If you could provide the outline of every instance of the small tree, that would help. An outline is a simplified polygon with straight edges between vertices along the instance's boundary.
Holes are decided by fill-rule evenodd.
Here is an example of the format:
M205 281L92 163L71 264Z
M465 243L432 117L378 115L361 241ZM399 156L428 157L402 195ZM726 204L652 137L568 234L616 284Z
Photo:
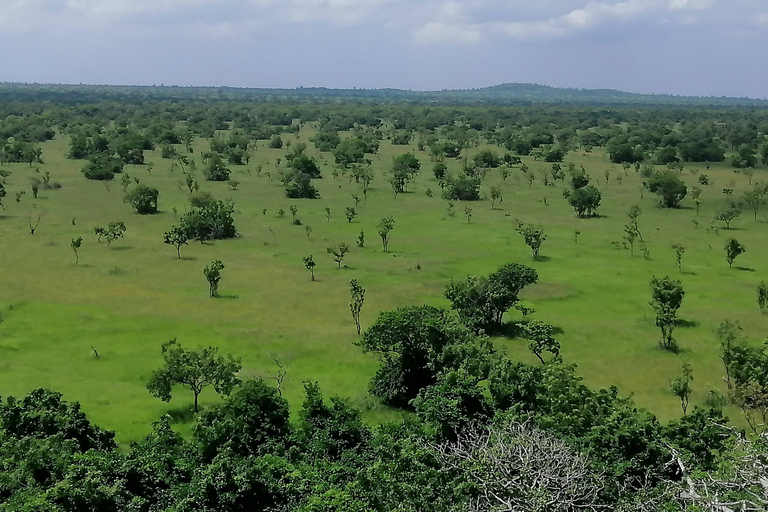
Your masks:
M746 250L745 246L732 237L726 242L725 249L727 262L729 263L729 267L732 267L733 261L740 255L747 251Z
M295 223L297 212L298 214L298 209L296 205L290 205L289 210L291 214L292 218L292 222Z
M384 252L388 252L389 234L394 228L395 220L391 217L386 217L381 219L381 220L377 226L377 230L382 242Z
M464 211L466 219L467 217L467 222L470 223L472 214L472 210L469 206L465 206Z
M309 239L313 229L308 225L305 225L305 229L307 236L308 240Z
M358 236L356 241L357 245L359 248L363 248L365 244L365 236L364 231L361 230Z
M316 265L316 264L313 259L312 255L308 256L303 259L305 267L311 274L311 281L315 281L314 269Z
M174 339L162 344L163 367L154 371L147 385L148 391L155 397L167 402L171 400L173 387L178 384L187 387L194 395L194 410L196 414L199 410L198 399L203 389L209 386L213 386L217 393L227 395L241 382L236 375L242 369L241 360L230 355L222 356L218 354L218 349L213 347L200 348L196 350L186 350Z
M761 312L765 313L768 308L768 283L764 281L761 281L757 288L758 302Z
M490 193L492 201L492 209L495 209L495 203L498 199L499 202L503 202L502 194L500 188L496 187L497 186L492 186L490 190Z
M73 251L74 251L76 258L76 267L79 263L79 256L78 251L82 245L83 239L82 237L78 237L77 239L72 239L71 242L71 246Z
M630 246L631 255L635 254L634 253L634 244L638 237L638 232L634 224L630 221L624 228L625 233L623 237Z
M347 219L350 224L352 221L357 215L356 209L353 207L346 207L345 214Z
M523 325L522 329L524 337L529 340L528 348L540 361L542 364L546 364L541 355L545 352L551 353L555 358L559 357L560 349L560 344L555 339L552 334L554 327L541 321L533 320L527 324Z
M517 221L516 231L523 236L526 244L531 248L533 259L538 259L540 255L540 248L547 238L547 236L542 226L530 224L528 225L523 225L521 221Z
M331 208L329 207L325 207L325 210L327 222L329 222L331 218Z
M689 362L684 362L682 366L682 374L674 378L670 383L670 388L673 394L679 398L681 402L681 407L683 411L684 415L686 415L689 402L689 398L692 392L690 384L693 380L691 368Z
M339 269L343 260L345 256L350 250L347 244L342 242L335 247L327 247L327 253L333 256L334 261L336 261Z
M677 312L680 307L685 294L681 282L672 280L668 277L659 279L654 276L650 282L652 293L652 300L650 304L653 308L656 314L656 324L660 329L662 333L662 340L660 345L663 349L676 353L678 349L677 344L673 337L673 333L677 323Z
M178 258L181 259L180 254L180 247L188 244L188 235L186 230L182 228L177 226L173 226L170 231L166 232L164 235L164 244L172 246L176 248Z
M685 247L681 245L677 244L672 244L672 248L675 252L676 256L676 260L679 271L680 272L682 272L681 265L682 260L682 256L685 251Z
M740 216L741 212L741 207L733 201L730 205L724 208L718 209L715 215L715 220L723 221L726 225L726 229L730 229L730 223L736 218Z
M209 284L209 295L212 299L218 296L218 288L221 277L221 272L225 267L220 260L215 260L208 266L204 267L203 272Z
M106 241L109 248L111 243L124 237L124 235L127 229L124 223L119 221L117 222L110 222L106 230L103 230L102 235ZM99 234L97 232L97 237Z
M359 336L361 332L360 317L361 310L363 306L365 298L365 289L361 287L355 279L350 280L350 292L351 296L350 305L350 310L357 329L357 333Z

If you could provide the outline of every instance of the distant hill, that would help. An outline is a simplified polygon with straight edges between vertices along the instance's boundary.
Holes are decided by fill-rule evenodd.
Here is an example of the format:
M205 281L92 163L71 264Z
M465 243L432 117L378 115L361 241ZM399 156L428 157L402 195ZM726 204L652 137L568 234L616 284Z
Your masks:
M768 107L768 100L746 98L681 96L661 94L643 94L604 89L557 88L539 84L521 83L510 83L475 89L429 91L416 91L396 89L337 89L318 87L302 87L290 89L180 86L69 85L43 84L1 83L0 88L0 101L24 101L47 100L69 103L80 103L107 100L115 101L174 100L194 99L206 101L312 101L316 102L371 101L392 103L488 105L562 104L619 105L652 105L745 106Z

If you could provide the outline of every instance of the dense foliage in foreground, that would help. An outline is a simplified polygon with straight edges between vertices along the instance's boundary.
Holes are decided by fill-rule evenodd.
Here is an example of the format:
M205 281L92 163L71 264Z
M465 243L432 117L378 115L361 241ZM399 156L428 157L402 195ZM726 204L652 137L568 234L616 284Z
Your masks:
M386 397L414 412L401 422L370 427L344 398L324 398L317 383L305 382L305 399L296 421L290 421L289 405L278 389L259 379L241 382L224 401L198 414L188 440L172 430L168 416L154 423L152 433L123 452L117 449L113 433L91 424L76 404L65 403L59 393L39 388L20 400L10 397L0 404L0 511L254 511L529 510L533 511L630 510L722 510L706 503L732 503L730 510L758 510L746 506L765 506L767 497L760 483L764 479L766 447L764 438L749 441L728 426L720 411L699 409L666 426L613 389L592 390L581 383L573 365L565 364L557 355L537 366L516 362L498 354L482 335L475 335L448 312L423 305L385 313L362 337L361 345L367 350L389 353L372 384L373 394L384 395L393 381L400 393Z

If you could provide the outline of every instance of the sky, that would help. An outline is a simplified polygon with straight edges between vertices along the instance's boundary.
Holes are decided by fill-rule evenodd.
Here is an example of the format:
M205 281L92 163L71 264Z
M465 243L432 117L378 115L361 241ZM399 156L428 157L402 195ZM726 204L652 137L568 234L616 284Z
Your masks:
M0 81L13 82L271 87L393 88L423 90L475 88L510 82L539 83L558 87L607 88L636 92L768 98L768 0L207 0L0 0L0 36L4 44L0 57Z

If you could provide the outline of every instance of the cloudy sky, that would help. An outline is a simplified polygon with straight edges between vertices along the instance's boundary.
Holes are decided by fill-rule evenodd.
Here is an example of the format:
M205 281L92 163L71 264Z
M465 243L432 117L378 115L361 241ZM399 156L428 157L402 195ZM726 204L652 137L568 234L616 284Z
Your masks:
M0 35L4 43L0 61L0 81L132 84L223 85L251 87L286 87L309 86L382 88L387 87L423 90L481 87L506 82L532 82L564 87L614 88L633 92L768 97L768 0L199 0L0 0Z

